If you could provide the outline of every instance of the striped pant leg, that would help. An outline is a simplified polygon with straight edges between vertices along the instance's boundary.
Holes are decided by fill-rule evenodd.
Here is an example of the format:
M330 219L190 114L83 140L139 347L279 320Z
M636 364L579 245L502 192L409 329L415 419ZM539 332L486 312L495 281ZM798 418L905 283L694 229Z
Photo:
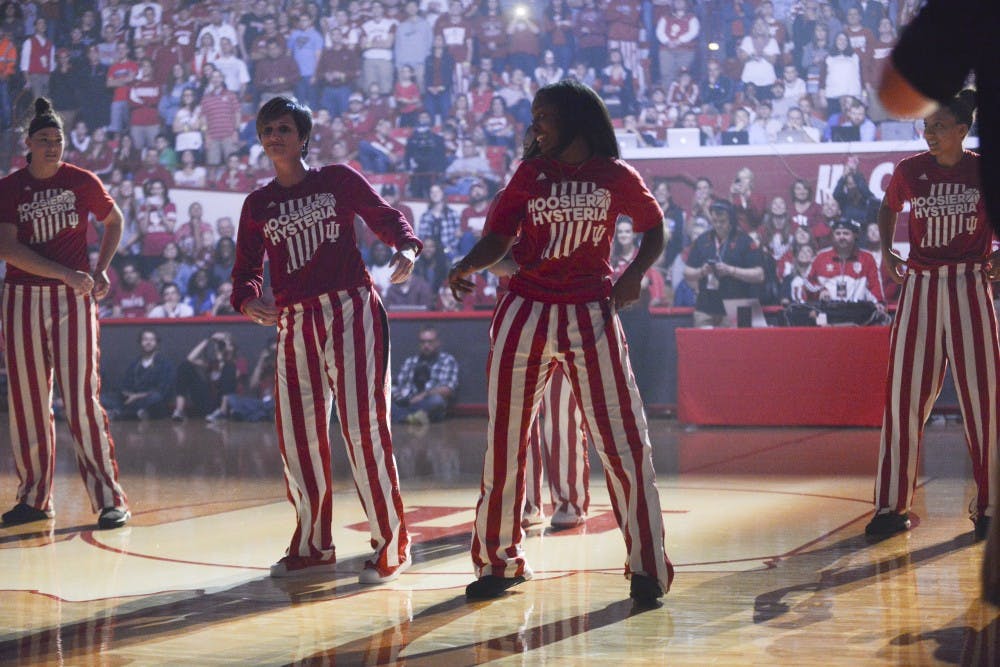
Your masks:
M16 499L38 509L51 510L55 452L55 432L52 411L52 383L50 331L51 317L48 311L48 288L40 286L6 285L3 289L3 319L4 351L8 377L8 405L10 436L19 483Z
M642 402L630 365L623 332L617 316L608 301L562 307L558 328L560 339L558 346L563 364L587 421L588 431L602 460L615 516L624 536L627 553L626 577L635 572L656 578L664 592L668 591L673 577L673 567L665 552L662 514L652 461L652 449Z
M989 281L982 270L966 270L967 265L958 265L946 279L948 285L942 285L942 294L947 303L947 316L944 323L946 331L945 342L960 406L975 480L977 484L977 495L970 508L972 519L983 514L992 516L994 508L991 504L989 494L991 461L996 458L998 430L997 399L997 378L1000 365L1000 346L996 313L993 304L993 292Z
M107 416L99 401L100 389L100 369L99 327L96 314L96 307L90 296L77 295L67 285L51 288L51 308L55 316L51 332L53 369L64 401L67 420L75 445L76 460L94 511L109 507L127 508L128 501L119 481L115 450Z
M891 328L884 413L874 497L876 512L909 512L917 480L917 465L924 427L933 405L942 388L946 359L943 341L942 311L939 307L941 283L928 272L911 272L905 277L895 318Z
M551 307L508 293L498 303L490 329L491 347L487 363L489 419L480 497L476 507L471 553L477 576L492 575L509 578L520 575L530 579L531 571L526 562L522 541L524 535L521 523L525 490L525 464L528 434L550 372L550 354L547 343Z
M374 564L382 571L392 570L408 557L409 544L390 429L389 333L387 316L374 289L361 288L337 292L330 298L324 297L324 311L330 333L324 352L329 379L335 390L335 404L357 491L370 525L371 545L376 554Z
M525 516L536 514L542 515L544 512L542 496L543 476L546 467L543 457L542 431L545 418L546 420L544 398L537 416L531 425L525 459L525 502L523 511Z
M542 398L542 411L544 415L541 432L546 472L553 504L557 511L561 510L585 517L589 509L589 480L590 472L588 452L588 445L583 416L569 381L561 370L556 369Z
M321 308L297 304L284 310L279 318L276 369L275 416L280 451L283 459L287 495L296 512L296 526L287 553L292 556L334 559L335 553L332 537L332 487L330 461L329 418L332 401L332 390L325 374L323 353L328 329Z

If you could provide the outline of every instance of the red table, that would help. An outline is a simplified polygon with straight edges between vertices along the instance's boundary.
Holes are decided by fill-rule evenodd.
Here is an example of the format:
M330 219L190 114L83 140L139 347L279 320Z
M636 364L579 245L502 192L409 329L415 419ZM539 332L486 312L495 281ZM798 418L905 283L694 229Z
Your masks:
M811 328L709 329L677 329L678 416L681 422L708 425L812 425L881 426L889 346L889 327L819 327Z

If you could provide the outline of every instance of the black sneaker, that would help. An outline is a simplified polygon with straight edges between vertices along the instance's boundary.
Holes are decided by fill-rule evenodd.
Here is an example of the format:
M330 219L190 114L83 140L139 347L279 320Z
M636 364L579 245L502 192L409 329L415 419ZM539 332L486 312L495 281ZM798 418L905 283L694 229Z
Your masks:
M974 520L974 537L977 542L987 539L991 524L991 517L983 515L981 515Z
M630 597L640 604L647 605L654 605L658 604L658 599L663 596L663 592L659 584L655 578L642 574L634 574L631 575L630 584Z
M4 526L14 526L39 521L48 520L53 518L54 514L53 510L40 510L22 502L17 504L10 510L2 515L2 521Z
M98 521L98 528L103 530L119 528L125 526L128 520L131 516L129 510L116 507L107 507L101 510Z
M467 600L489 599L499 598L507 589L522 583L527 580L522 576L517 576L512 578L508 578L491 575L485 575L468 585L465 592Z
M865 535L872 537L888 537L895 534L909 530L911 523L907 513L902 514L893 512L889 512L875 515L865 528Z

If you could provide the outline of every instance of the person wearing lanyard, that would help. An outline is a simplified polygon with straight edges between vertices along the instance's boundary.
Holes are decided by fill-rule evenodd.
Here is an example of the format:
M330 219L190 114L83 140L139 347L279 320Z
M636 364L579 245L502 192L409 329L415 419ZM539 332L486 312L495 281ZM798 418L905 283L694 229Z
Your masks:
M723 299L752 297L752 285L762 283L765 278L760 249L754 241L734 224L734 214L732 205L724 201L714 201L710 207L712 229L705 232L694 241L684 269L684 277L688 282L698 282L698 294L693 315L695 327L716 326L731 326L735 323L727 321Z

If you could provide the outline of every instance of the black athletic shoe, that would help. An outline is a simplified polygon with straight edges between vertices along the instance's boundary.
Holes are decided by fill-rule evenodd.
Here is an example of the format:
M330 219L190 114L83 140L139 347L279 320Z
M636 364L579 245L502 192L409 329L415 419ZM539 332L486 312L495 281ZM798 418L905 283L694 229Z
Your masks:
M103 530L119 528L125 526L130 516L129 510L116 507L107 507L101 510L98 521L98 528Z
M659 584L655 578L642 574L632 574L630 581L630 597L640 604L647 605L654 605L658 604L658 599L663 596L663 592Z
M991 524L991 517L983 515L978 517L974 521L974 533L975 541L984 541L988 536Z
M512 587L523 583L526 579L522 576L510 578L501 577L493 575L486 575L469 584L466 588L466 598L470 600L491 599L497 598L504 594L505 591Z
M888 537L895 534L909 530L911 523L907 514L901 514L892 512L875 515L865 528L865 533L867 536L880 538Z
M53 518L54 514L52 510L40 510L22 502L17 504L10 510L2 515L2 521L4 526L14 526L39 521L48 520Z

